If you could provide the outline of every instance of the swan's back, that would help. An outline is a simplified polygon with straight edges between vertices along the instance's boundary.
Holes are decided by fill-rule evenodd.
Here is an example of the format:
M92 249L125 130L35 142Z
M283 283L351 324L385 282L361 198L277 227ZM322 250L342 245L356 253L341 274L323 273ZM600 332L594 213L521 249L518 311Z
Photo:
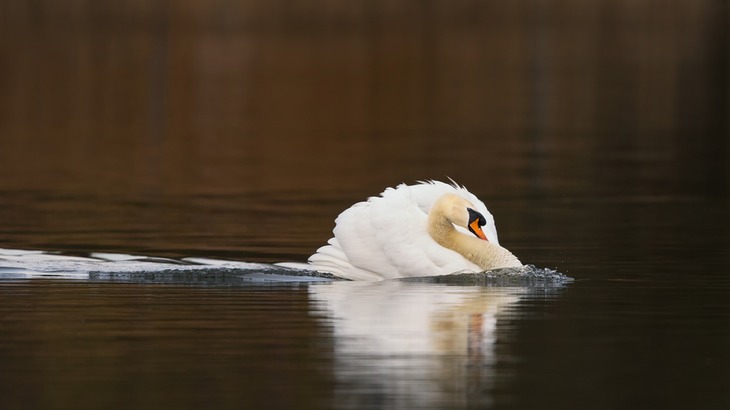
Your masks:
M485 218L487 223L483 229L489 241L498 245L498 240L493 218L483 203L465 188L436 181L432 181L409 185L402 184L394 188L388 188L378 196L356 204L341 213L335 220L334 237L309 258L307 268L331 273L344 278L356 280L375 280L404 277L447 274L463 270L480 271L479 267L468 261L456 252L438 245L427 232L427 220L429 211L436 200L448 193L459 195L472 203ZM466 229L456 227L464 233L470 235Z

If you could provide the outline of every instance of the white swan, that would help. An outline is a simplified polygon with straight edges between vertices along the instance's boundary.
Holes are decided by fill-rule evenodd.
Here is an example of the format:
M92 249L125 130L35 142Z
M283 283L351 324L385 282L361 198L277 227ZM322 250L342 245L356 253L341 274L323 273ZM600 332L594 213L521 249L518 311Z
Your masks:
M356 204L341 213L337 218L333 238L308 259L308 264L285 263L279 265L330 273L343 278L355 280L379 280L392 278L441 275L463 271L478 272L505 267L521 267L521 263L513 254L499 245L493 218L483 203L465 188L436 181L410 185L402 184L395 188L388 188L381 195Z

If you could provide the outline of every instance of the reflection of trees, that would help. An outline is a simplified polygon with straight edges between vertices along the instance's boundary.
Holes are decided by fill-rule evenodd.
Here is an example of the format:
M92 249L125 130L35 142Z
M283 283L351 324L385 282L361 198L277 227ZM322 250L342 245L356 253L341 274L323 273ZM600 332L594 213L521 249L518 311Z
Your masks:
M12 151L0 146L0 160L20 176L35 173L21 181L4 181L19 186L105 181L132 181L123 186L101 182L98 189L124 189L143 179L142 188L157 184L181 188L348 187L364 168L375 174L364 191L372 192L394 182L445 174L492 192L555 189L579 191L617 182L636 191L677 188L708 191L727 186L728 42L728 5L721 1L667 1L658 10L654 1L564 1L547 6L543 0L524 2L482 1L454 2L331 2L320 5L298 0L284 3L272 1L161 2L75 2L16 2L3 8L0 50L5 58L0 71L3 87L0 97L0 144L12 144ZM477 169L500 170L500 175L527 172L532 184L503 177L482 184L480 171L454 175L472 149L486 157ZM26 167L22 159L39 155L39 146L57 155L37 160L41 167ZM442 152L456 139L462 148L443 159ZM520 163L514 159L526 153L538 160ZM403 167L393 182L392 167ZM112 172L124 164L123 176Z
M383 401L384 406L390 408L444 408L465 404L485 404L491 402L490 389L496 377L495 343L498 334L497 321L498 314L517 301L525 289L517 288L446 286L385 281L374 283L336 283L310 287L310 297L323 320L333 327L335 356L334 371L337 382L335 398L337 407Z

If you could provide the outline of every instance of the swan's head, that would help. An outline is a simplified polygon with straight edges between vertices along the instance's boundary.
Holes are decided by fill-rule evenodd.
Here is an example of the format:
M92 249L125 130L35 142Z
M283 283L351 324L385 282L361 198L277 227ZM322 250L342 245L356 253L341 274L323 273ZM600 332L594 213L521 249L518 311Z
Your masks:
M434 208L440 210L447 219L455 225L466 229L477 237L483 240L488 240L482 227L486 225L487 221L483 214L476 210L476 206L461 196L453 194L445 194L434 204Z

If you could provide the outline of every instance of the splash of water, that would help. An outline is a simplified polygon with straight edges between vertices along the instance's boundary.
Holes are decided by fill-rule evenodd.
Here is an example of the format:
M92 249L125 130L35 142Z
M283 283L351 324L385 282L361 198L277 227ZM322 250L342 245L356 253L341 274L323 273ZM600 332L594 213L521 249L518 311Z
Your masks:
M188 258L176 259L112 253L93 253L83 256L75 256L52 252L5 249L0 249L0 279L45 278L59 278L89 280L128 281L154 283L188 283L229 285L244 282L304 282L342 280L333 275L314 271L288 268L275 265L203 258ZM479 273L455 273L450 275L395 279L402 281L467 285L480 285L521 286L545 283L560 284L573 280L555 270L527 265L520 268L507 268Z
M540 268L533 265L526 265L518 268L503 268L479 273L467 272L459 272L449 275L422 277L399 279L403 281L431 283L439 283L463 285L488 285L511 286L537 285L541 284L550 285L559 285L573 281L573 278L567 276L555 270L548 268Z

